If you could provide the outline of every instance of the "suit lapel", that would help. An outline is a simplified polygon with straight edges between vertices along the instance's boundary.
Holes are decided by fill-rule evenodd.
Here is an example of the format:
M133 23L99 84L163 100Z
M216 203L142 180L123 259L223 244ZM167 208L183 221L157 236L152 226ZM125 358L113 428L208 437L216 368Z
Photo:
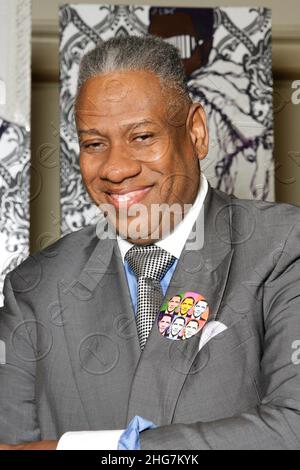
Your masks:
M192 373L202 373L199 369L193 372L192 367L193 362L198 352L200 332L188 340L180 341L172 341L162 336L159 332L155 322L139 362L133 381L129 403L127 421L136 415L140 415L153 421L158 425L171 423L174 412L179 395L187 376ZM219 309L226 285L233 253L231 242L231 210L227 200L223 200L219 194L212 190L210 186L203 207L205 225L203 248L196 251L184 249L177 265L165 297L167 299L181 291L196 291L203 295L208 301L210 308L209 321L217 318ZM204 366L206 359L204 347L202 354Z
M129 392L133 375L140 355L136 326L126 279L117 244L113 239L90 241L96 244L84 267L73 273L66 273L63 280L58 284L64 331L74 377L90 429L98 429L101 423L101 429L123 428L125 424Z

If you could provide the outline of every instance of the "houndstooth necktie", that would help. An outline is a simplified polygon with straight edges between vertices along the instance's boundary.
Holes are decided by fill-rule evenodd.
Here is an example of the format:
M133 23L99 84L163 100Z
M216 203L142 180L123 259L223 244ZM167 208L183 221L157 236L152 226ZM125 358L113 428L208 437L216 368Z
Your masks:
M155 245L147 245L143 246L134 246L125 254L125 259L136 276L138 281L137 304L137 315L136 319L139 341L141 349L143 349L155 319L163 300L163 295L160 282L175 260L176 258L163 249Z

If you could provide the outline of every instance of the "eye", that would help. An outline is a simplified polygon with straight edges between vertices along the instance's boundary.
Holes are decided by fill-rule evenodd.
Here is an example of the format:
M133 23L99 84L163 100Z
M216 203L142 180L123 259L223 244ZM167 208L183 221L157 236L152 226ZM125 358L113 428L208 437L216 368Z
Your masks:
M144 134L142 134L135 137L134 140L140 142L142 142L154 136L152 135L154 134L148 133Z
M105 147L104 143L100 142L93 142L89 143L82 143L81 142L80 147L86 150L91 150L89 151L97 150L101 150Z

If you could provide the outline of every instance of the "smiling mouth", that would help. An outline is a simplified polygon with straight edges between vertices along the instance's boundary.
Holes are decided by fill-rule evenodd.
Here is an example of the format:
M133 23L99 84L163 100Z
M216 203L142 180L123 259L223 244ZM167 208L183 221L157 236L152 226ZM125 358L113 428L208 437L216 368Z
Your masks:
M146 195L151 190L153 186L147 186L147 187L135 189L135 190L124 192L123 191L119 193L112 192L108 192L106 193L109 199L113 204L114 206L118 208L123 207L128 207L135 203L137 203L143 200Z

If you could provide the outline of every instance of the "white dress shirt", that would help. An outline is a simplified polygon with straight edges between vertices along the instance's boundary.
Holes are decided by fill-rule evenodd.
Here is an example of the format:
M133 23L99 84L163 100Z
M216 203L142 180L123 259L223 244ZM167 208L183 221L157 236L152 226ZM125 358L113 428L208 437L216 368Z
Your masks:
M195 200L193 204L181 222L177 224L174 230L169 235L154 244L164 249L176 258L179 259L182 251L191 231L196 220L202 208L204 200L206 196L208 188L208 183L206 178L201 171L199 190ZM117 239L123 262L127 251L134 245L118 236L117 236Z
M206 178L201 171L199 190L194 203L185 216L182 221L177 224L172 233L154 244L164 249L176 258L179 259L182 251L197 218L200 213L208 190L208 183ZM123 430L113 430L111 431L94 431L66 432L60 439L56 450L117 450L118 442ZM123 262L127 251L134 245L118 236L117 239Z

